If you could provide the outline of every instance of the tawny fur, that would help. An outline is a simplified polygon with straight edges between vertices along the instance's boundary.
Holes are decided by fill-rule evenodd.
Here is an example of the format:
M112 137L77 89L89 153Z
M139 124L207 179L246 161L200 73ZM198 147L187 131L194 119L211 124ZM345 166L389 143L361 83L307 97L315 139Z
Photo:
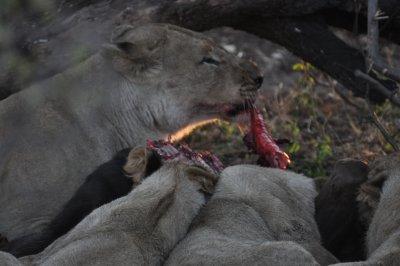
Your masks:
M361 199L370 199L367 203L371 206L370 213L371 217L368 218L371 222L368 230L366 239L367 257L367 261L341 264L340 265L346 266L373 266L377 265L390 266L395 266L400 265L400 153L395 153L391 155L379 158L372 163L370 167L369 178L365 185L374 188L369 190L363 190L360 192L366 194L359 197ZM372 195L368 195L368 191L372 191Z
M314 218L314 198L316 194L313 180L291 172L275 169L241 165L227 168L223 171L214 195L196 218L188 234L170 254L167 265L292 265L327 265L338 261L321 246L319 233Z
M146 139L162 139L188 126L221 118L228 118L226 111L235 104L242 104L246 95L253 95L258 86L255 71L244 67L243 61L227 52L201 34L170 25L158 24L136 26L121 26L115 30L110 44L105 45L102 50L77 66L11 96L0 102L0 232L10 240L42 231L56 215L90 173L99 165L108 160L121 149L145 144ZM214 58L221 62L218 66L201 62L206 58ZM206 44L212 49L203 49Z
M56 239L65 234L75 226L95 209L116 199L127 195L133 189L140 184L143 178L150 175L161 166L161 162L157 156L152 152L148 152L145 147L137 147L133 149L124 149L120 151L109 161L99 166L94 172L89 175L67 203L62 208L56 216L44 230L15 239L0 246L0 250L10 253L17 257L25 256L39 253Z
M145 174L147 165L147 159L148 153L147 149L146 149L142 147L138 147L134 148L129 152L128 157L126 163L123 167L123 169L127 176L131 178L133 182L133 183L137 184L141 182Z
M202 192L204 180L208 179L207 183L215 184L217 180L214 175L201 175L205 170L193 171L193 166L175 162L165 164L156 172L149 177L138 187L128 195L103 206L94 211L65 236L61 237L39 254L21 258L20 262L25 265L157 265L163 263L170 251L185 235L191 222L205 202L205 198ZM8 255L0 253L0 265L5 261L15 259Z
M341 261L355 261L365 259L365 237L367 229L367 223L359 216L359 203L356 198L361 184L367 181L368 171L368 165L361 161L352 159L343 159L336 162L333 170L330 176L323 185L315 201L315 206L316 210L315 217L321 236L323 246Z

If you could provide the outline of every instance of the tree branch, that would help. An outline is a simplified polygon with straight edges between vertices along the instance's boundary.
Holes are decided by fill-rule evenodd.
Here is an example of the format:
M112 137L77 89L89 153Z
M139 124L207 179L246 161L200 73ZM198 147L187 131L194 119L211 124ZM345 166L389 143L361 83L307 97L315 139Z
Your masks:
M369 115L370 116L372 121L381 133L385 139L392 147L394 151L400 151L400 147L390 134L387 129L383 126L375 112L373 110L369 102L367 102L368 107Z
M400 69L392 68L385 63L384 62L380 55L379 46L379 22L382 18L382 14L378 7L378 0L369 0L368 3L368 43L367 47L368 57L368 73L374 70L382 74L395 81L400 83Z
M341 85L337 83L337 86L333 86L335 90L343 100L348 104L354 107L362 114L368 113L368 116L371 121L377 128L388 143L392 146L393 150L398 151L400 151L400 147L396 140L391 136L389 132L381 122L379 118L373 110L372 106L367 97L366 96L364 103L366 104L360 104L353 102L345 92ZM370 78L368 75L364 74L366 77Z
M126 23L137 24L149 22L163 22L170 23L196 30L205 30L222 26L229 26L252 33L277 43L285 47L293 53L324 71L357 95L363 97L365 93L368 82L355 76L353 72L357 69L365 69L365 59L359 51L347 45L333 34L324 20L323 10L340 10L341 1L307 0L303 1L291 0L281 0L277 1L265 0L239 0L235 1L217 0L174 1L170 0L123 0L113 1L105 0L92 4L93 0L67 0L85 8L74 11L70 9L61 12L52 20L48 24L39 26L33 30L29 22L25 28L23 23L18 28L24 28L22 36L16 37L19 43L29 55L29 59L33 66L33 71L20 77L13 69L4 71L5 75L0 75L0 88L6 88L15 91L32 83L58 73L83 60L100 49L102 43L108 41L112 29L118 24ZM378 102L384 100L387 96L375 85L371 85L371 101ZM389 80L383 80L374 73L369 74L390 91L397 88L395 83ZM78 49L80 57L73 56ZM389 3L392 0L381 0Z
M384 95L395 105L399 107L400 107L400 100L397 96L396 98L396 94L390 91L378 81L365 73L357 69L354 74L355 74L355 76L363 79L373 86L377 89Z

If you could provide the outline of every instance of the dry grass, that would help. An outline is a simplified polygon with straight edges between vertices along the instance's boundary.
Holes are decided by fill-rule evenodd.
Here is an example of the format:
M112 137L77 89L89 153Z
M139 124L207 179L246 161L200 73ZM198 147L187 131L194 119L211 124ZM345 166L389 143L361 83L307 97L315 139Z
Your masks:
M279 138L287 138L292 142L283 148L289 153L292 159L291 169L311 177L325 178L330 172L335 162L340 159L349 157L368 161L377 155L391 152L392 148L385 140L370 119L368 114L345 102L341 96L335 92L333 83L322 74L307 64L301 63L294 65L294 70L303 73L294 88L283 89L274 93L263 93L260 102L264 109L264 113L274 137ZM198 130L184 141L196 150L211 150L221 158L225 165L230 165L244 163L255 163L257 157L249 153L242 140L243 135L235 124L230 124L223 122L219 122ZM390 103L385 103L373 108L381 120L383 125L387 127L396 140L400 144L400 109L392 107ZM364 100L350 96L349 100L360 105L364 105Z

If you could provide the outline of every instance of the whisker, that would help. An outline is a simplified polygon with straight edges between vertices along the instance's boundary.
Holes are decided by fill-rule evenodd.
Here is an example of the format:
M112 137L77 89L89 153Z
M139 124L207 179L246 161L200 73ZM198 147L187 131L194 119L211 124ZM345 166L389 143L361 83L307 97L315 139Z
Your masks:
M251 108L255 109L254 108L254 104L256 100L257 93L255 92L251 92L250 96L251 100L250 102Z

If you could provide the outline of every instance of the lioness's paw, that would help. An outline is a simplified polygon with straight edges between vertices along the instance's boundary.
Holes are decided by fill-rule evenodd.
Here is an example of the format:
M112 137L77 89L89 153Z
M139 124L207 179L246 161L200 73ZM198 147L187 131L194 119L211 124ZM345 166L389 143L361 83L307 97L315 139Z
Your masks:
M190 180L197 182L201 187L200 191L206 194L212 194L214 191L215 186L219 178L217 175L200 167L196 166L188 166L186 170L185 170Z
M380 187L378 187L371 185L367 183L365 183L360 186L359 192L357 197L357 201L362 202L368 206L374 209L377 205L379 201L380 195Z
M357 201L361 202L360 207L360 212L361 218L369 223L378 204L380 199L381 190L384 183L389 177L396 174L400 176L400 153L392 153L394 154L379 157L370 164L370 170L368 174L368 180L361 185L357 197Z
M400 153L396 152L389 155L379 157L370 164L370 170L368 175L368 179L367 183L376 187L381 187L386 179L390 176L398 174L400 178Z

